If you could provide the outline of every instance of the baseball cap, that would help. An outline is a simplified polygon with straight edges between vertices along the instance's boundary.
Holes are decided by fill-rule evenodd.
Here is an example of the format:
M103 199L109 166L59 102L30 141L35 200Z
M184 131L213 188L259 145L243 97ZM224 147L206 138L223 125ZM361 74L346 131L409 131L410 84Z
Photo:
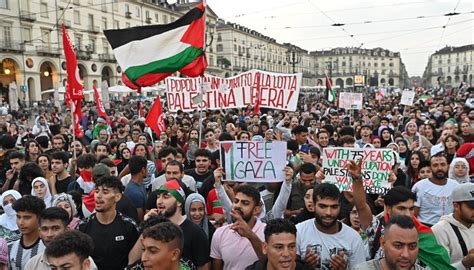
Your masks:
M92 174L95 180L96 179L97 179L104 176L110 176L110 169L105 164L99 163L100 164L96 164L94 168L92 170Z
M106 123L105 119L100 117L98 118L97 119L97 123Z
M468 203L469 207L474 208L474 184L472 183L464 183L458 185L453 189L452 194L452 198L453 202L464 202Z

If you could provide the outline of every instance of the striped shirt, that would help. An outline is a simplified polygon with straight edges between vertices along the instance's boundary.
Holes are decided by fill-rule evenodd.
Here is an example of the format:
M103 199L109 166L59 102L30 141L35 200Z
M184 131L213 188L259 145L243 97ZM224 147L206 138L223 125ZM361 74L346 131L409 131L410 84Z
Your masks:
M20 239L9 243L8 246L9 251L10 269L13 270L19 270L24 269L25 265L30 259L45 250L45 246L40 238L31 246L25 247L23 243L23 236Z

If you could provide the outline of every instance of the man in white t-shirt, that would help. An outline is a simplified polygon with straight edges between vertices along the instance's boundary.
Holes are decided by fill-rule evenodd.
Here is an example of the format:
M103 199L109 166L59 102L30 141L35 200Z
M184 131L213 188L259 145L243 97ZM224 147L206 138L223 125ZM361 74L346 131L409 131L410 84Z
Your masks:
M432 175L429 179L424 179L418 182L412 187L412 191L417 195L417 200L415 203L415 214L422 223L432 225L438 222L441 216L449 214L453 212L453 204L451 194L454 188L458 185L457 181L448 178L448 164L446 156L439 154L431 157L431 165Z
M351 269L356 265L365 261L365 249L360 235L354 230L348 226L337 220L340 212L340 197L341 193L335 185L327 183L323 183L315 186L313 193L313 198L315 218L303 222L296 225L297 231L297 254L301 256L311 267L318 269Z

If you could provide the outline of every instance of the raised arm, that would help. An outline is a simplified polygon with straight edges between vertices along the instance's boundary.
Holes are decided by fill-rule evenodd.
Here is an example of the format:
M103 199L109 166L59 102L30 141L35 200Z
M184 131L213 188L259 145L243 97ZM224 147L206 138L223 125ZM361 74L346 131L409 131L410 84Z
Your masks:
M349 161L347 168L348 172L352 179L353 193L354 201L354 205L357 209L361 224L361 228L364 230L368 228L372 222L373 218L372 212L369 206L366 201L366 195L365 190L363 184L361 173L362 169L362 158L357 164L353 161Z

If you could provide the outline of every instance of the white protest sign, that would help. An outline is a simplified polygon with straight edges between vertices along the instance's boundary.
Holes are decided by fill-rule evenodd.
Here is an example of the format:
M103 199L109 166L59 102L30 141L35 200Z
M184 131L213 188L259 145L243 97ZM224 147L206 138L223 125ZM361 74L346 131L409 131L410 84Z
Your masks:
M284 169L286 165L286 142L278 141L224 141L220 143L224 150L225 176L224 180L244 182L280 182L284 181L285 177Z
M362 93L341 92L339 96L339 108L348 109L355 109L359 110L362 109L363 99Z
M171 112L175 112L179 110L186 112L197 110L200 107L192 102L193 98L200 93L203 88L205 89L203 100L204 105L203 109L216 110L231 108L242 108L255 105L259 101L260 107L292 111L296 111L302 77L302 74L283 74L253 70L228 78L224 78L208 75L203 77L189 78L182 78L170 77L166 78L167 100L168 107Z
M415 91L403 91L402 94L400 102L401 105L405 105L412 106L414 102L415 95Z
M353 160L357 162L362 158L362 179L367 193L378 194L385 194L391 187L389 180L390 173L395 161L395 157L392 149L358 148L328 147L323 149L322 154L322 164L325 177L324 182L328 182L334 184L342 191L352 191L352 181L348 174L346 167L349 161Z

